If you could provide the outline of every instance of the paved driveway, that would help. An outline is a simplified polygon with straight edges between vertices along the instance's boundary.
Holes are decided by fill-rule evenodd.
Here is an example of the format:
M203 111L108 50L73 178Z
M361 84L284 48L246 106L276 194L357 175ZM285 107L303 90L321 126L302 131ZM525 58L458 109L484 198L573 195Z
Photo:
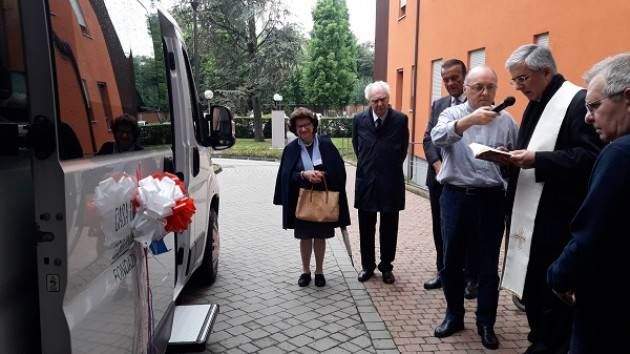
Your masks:
M363 284L356 281L356 271L351 265L339 237L329 240L324 268L328 285L321 289L311 286L304 288L297 287L297 279L301 271L298 243L289 231L281 229L280 208L272 205L272 195L278 164L273 162L215 159L224 169L219 175L221 187L220 225L222 240L219 273L215 285L209 288L188 289L183 302L211 302L220 304L220 314L208 343L207 353L241 353L246 352L279 353L291 352L308 353L324 352L333 353L481 353L485 352L475 331L474 317L475 301L466 300L466 330L448 338L439 339L432 336L433 330L442 320L445 308L442 290L425 291L421 284L434 275L435 254L431 233L431 220L428 199L407 192L407 209L401 213L398 247L394 272L398 281L393 285L385 285L379 275ZM508 294L501 293L496 329L501 343L500 349L488 353L522 353L527 347L526 335L528 330L524 314L515 309ZM354 188L354 167L347 165L352 224L349 228L356 267L360 267L359 245L356 212L352 208Z

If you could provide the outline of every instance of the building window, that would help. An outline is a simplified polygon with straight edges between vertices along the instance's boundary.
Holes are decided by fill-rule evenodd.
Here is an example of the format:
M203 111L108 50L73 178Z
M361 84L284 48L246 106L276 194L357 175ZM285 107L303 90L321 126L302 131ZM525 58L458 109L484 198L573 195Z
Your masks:
M78 22L83 32L87 33L87 26L85 20L78 2L78 0L70 0L71 6L74 12Z
M399 13L399 18L401 18L405 16L406 14L406 10L407 0L400 0Z
M415 65L412 65L411 70L411 74L410 79L411 77L410 84L410 107L414 107L415 95L415 87L416 73L416 69Z
M484 65L486 57L485 48L480 48L482 49L477 49L469 52L469 58L468 65L469 69L471 69L475 67L480 65Z
M397 70L396 89L396 100L395 107L398 111L402 111L402 103L403 87L404 75L403 70L402 68Z
M107 90L107 86L105 82L97 82L98 89L100 94L103 108L104 112L104 115L108 131L111 130L112 123L113 117L109 95Z
M443 63L442 59L432 61L432 75L431 98L432 102L441 97L441 92L442 80L441 73L442 63Z
M539 34L538 34L534 36L534 43L540 46L544 46L549 47L550 42L549 37L549 33L547 32Z

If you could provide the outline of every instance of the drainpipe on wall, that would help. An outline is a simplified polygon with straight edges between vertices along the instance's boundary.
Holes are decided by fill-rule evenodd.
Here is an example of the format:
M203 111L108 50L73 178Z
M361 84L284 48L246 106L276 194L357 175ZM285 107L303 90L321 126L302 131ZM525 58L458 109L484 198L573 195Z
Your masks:
M413 64L414 68L413 73L413 82L412 109L413 115L412 122L411 141L410 148L411 152L409 156L408 167L408 175L409 179L413 179L413 168L414 164L413 163L415 147L416 123L417 116L416 103L417 95L418 61L419 43L418 45L419 37L419 24L420 6L421 0L418 0L416 8L415 29L414 54L414 59Z

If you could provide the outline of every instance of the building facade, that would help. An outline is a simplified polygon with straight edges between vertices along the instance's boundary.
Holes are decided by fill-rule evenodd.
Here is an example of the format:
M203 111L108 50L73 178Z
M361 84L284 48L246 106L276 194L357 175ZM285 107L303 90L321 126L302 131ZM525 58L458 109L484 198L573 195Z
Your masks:
M519 123L528 100L510 85L510 77L505 67L505 61L514 49L523 44L536 43L548 45L553 52L559 72L576 84L583 84L582 75L592 64L610 55L630 50L630 27L626 25L630 12L630 0L583 0L578 2L569 0L546 1L540 0L516 0L512 1L492 0L478 2L462 0L377 0L375 58L386 58L385 80L389 82L392 89L391 102L394 108L408 114L410 122L412 154L408 160L408 177L417 184L424 185L426 166L421 145L433 100L447 94L442 84L440 75L441 65L444 60L455 58L462 60L470 67L485 63L497 71L498 81L497 101L501 101L507 96L513 95L517 101L509 110ZM379 48L386 48L386 54L379 52ZM385 32L388 36L377 36Z

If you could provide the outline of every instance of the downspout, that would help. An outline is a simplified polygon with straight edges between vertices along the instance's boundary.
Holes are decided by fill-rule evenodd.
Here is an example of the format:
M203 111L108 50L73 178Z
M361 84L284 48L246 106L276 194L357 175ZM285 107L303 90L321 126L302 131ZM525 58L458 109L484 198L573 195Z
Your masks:
M408 162L408 176L409 180L413 180L413 163L415 147L416 137L416 125L417 113L416 109L417 93L418 64L419 40L419 24L420 6L421 0L418 0L416 8L415 29L414 54L414 59L413 63L414 67L413 74L413 92L412 107L413 117L412 121L411 144L410 143L411 151L410 158Z

